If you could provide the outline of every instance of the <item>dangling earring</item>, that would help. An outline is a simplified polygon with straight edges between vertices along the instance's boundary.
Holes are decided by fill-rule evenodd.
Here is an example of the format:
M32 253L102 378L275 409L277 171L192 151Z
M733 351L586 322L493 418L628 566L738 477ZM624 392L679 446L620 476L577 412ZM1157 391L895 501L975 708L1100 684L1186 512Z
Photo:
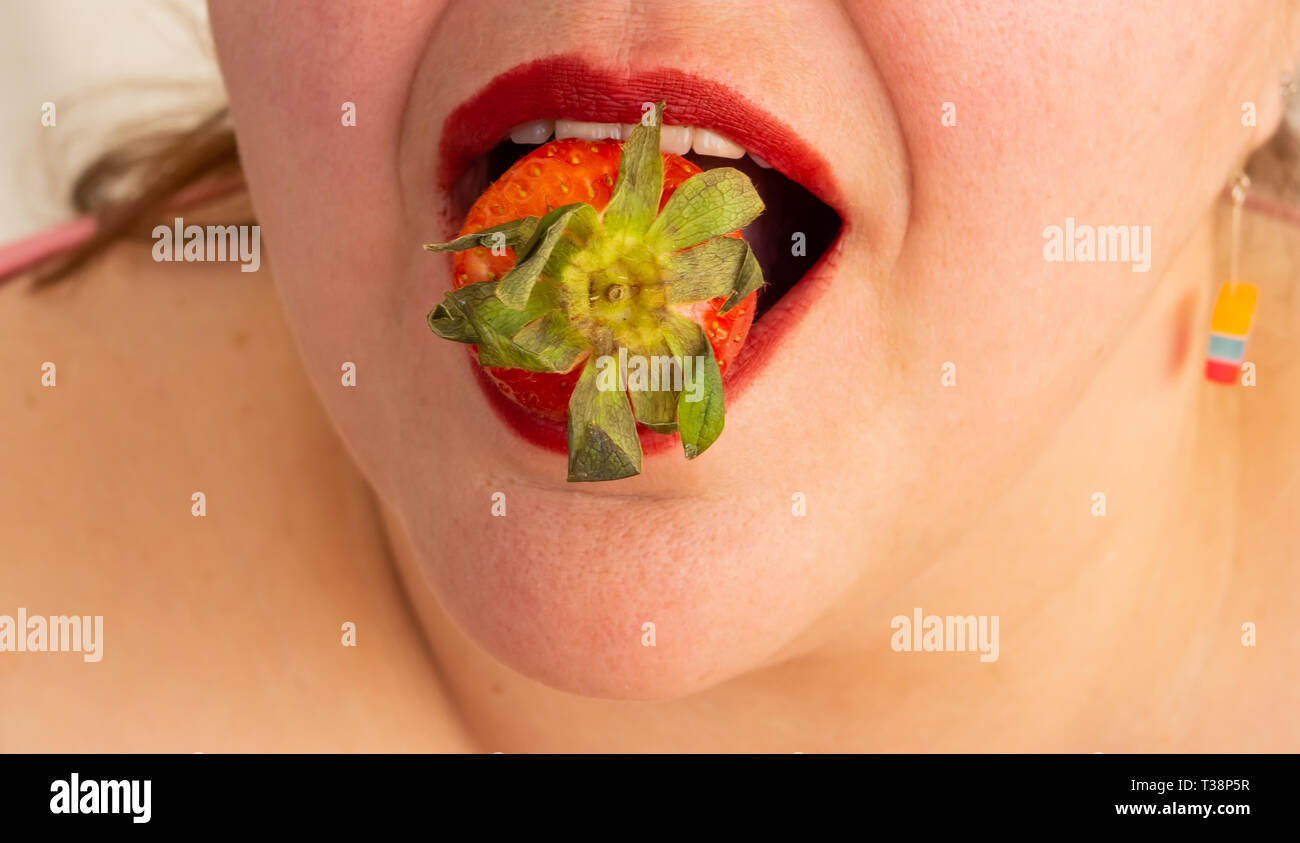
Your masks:
M1205 371L1206 378L1219 383L1236 384L1239 378L1258 295L1257 286L1239 281L1238 266L1241 214L1250 180L1244 173L1240 173L1231 187L1232 209L1231 252L1228 278L1220 288L1212 314Z

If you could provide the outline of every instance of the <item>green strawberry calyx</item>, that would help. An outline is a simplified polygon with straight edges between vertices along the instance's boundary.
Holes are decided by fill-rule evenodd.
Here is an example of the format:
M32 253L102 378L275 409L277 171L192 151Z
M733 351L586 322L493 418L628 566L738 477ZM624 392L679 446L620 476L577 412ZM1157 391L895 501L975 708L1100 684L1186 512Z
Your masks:
M540 217L528 216L424 248L433 251L460 251L481 246L512 249L518 260L501 279L475 283L450 292L428 315L428 326L442 338L477 346L481 365L558 374L582 369L568 406L569 481L615 480L642 472L642 453L636 427L638 422L659 433L679 433L688 460L703 452L719 437L724 425L723 389L717 360L701 325L675 311L675 306L727 296L720 313L726 313L763 284L762 272L747 242L724 235L748 225L765 207L747 176L734 168L711 169L686 179L658 212L664 182L659 130L665 103L659 102L634 129L622 150L618 176L610 202L601 213L585 202L561 206ZM621 354L657 362L674 360L679 368L695 365L696 388L683 390L681 378L656 379L655 389L629 388L619 366L597 366Z

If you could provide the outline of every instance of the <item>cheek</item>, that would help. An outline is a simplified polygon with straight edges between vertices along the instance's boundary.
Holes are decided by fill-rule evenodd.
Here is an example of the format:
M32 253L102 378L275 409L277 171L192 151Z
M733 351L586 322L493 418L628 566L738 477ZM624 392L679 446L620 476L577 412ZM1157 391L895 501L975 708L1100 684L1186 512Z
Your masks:
M241 159L267 247L272 274L310 374L335 418L364 422L336 387L341 364L355 362L359 384L379 385L388 361L399 358L400 340L422 321L429 295L418 284L419 235L404 214L399 173L399 133L410 86L441 3L406 4L375 15L373 4L288 2L263 5L251 15L243 4L213 4L212 24L240 143Z
M887 293L901 369L931 380L946 360L957 363L965 381L985 398L989 433L1012 418L1044 416L1072 382L1076 388L1128 326L1215 195L1238 153L1249 140L1240 123L1240 103L1253 96L1251 72L1223 73L1258 34L1258 11L1229 9L1212 2L1148 4L1092 3L1066 9L1001 0L984 2L872 4L876 22L867 22L865 6L855 7L898 114L911 172L912 200L906 240ZM1103 263L1055 262L1045 258L1046 232L1071 220L1086 226L1135 226L1149 233L1149 256Z
M1000 1L957 4L893 4L892 24L909 33L898 49L881 44L877 61L895 98L912 168L911 240L902 262L910 283L896 293L919 325L938 317L1003 350L1084 336L1056 332L1072 323L1091 321L1108 331L1145 296L1218 189L1236 154L1249 139L1239 122L1241 102L1253 96L1249 73L1222 74L1259 30L1249 11L1228 13L1217 3L1122 4L1102 2L1067 10ZM1154 255L1149 271L1134 273L1131 264L1060 264L1043 259L1044 228L1063 224L1068 216L1086 224L1151 226ZM1207 22L1199 30L1186 27L1187 19ZM945 110L956 120L945 126Z

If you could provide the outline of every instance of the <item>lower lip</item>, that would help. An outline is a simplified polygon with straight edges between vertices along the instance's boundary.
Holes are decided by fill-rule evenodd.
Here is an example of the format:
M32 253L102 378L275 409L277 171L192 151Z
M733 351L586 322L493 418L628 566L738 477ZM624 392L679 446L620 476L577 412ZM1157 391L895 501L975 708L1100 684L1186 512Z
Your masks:
M542 117L564 116L593 122L632 123L640 120L642 102L668 101L665 122L675 125L700 125L719 132L762 158L836 210L840 207L829 164L787 126L724 86L668 67L626 76L603 71L574 56L558 56L533 61L503 73L452 112L444 123L440 153L439 177L443 190L449 190L466 166L501 141L512 127ZM773 354L780 341L827 290L849 221L841 212L841 229L837 240L808 272L753 326L744 347L724 378L726 400L732 408ZM567 453L566 423L541 418L509 400L471 359L478 382L498 418L520 437L544 450ZM679 446L679 436L659 434L640 428L639 433L644 454L650 456Z

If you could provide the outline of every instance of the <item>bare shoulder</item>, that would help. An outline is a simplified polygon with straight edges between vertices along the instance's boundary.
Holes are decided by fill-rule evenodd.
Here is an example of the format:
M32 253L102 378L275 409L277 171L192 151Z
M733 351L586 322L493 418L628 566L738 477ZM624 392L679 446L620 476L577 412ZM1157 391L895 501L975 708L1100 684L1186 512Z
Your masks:
M468 748L391 571L370 495L324 417L298 360L267 272L240 272L238 264L156 264L147 243L119 245L74 278L36 293L23 278L0 287L0 619L0 750L66 751L454 751ZM86 621L81 648L56 648L52 627L25 652L5 651L5 617L12 632L19 611L28 617L79 617Z

